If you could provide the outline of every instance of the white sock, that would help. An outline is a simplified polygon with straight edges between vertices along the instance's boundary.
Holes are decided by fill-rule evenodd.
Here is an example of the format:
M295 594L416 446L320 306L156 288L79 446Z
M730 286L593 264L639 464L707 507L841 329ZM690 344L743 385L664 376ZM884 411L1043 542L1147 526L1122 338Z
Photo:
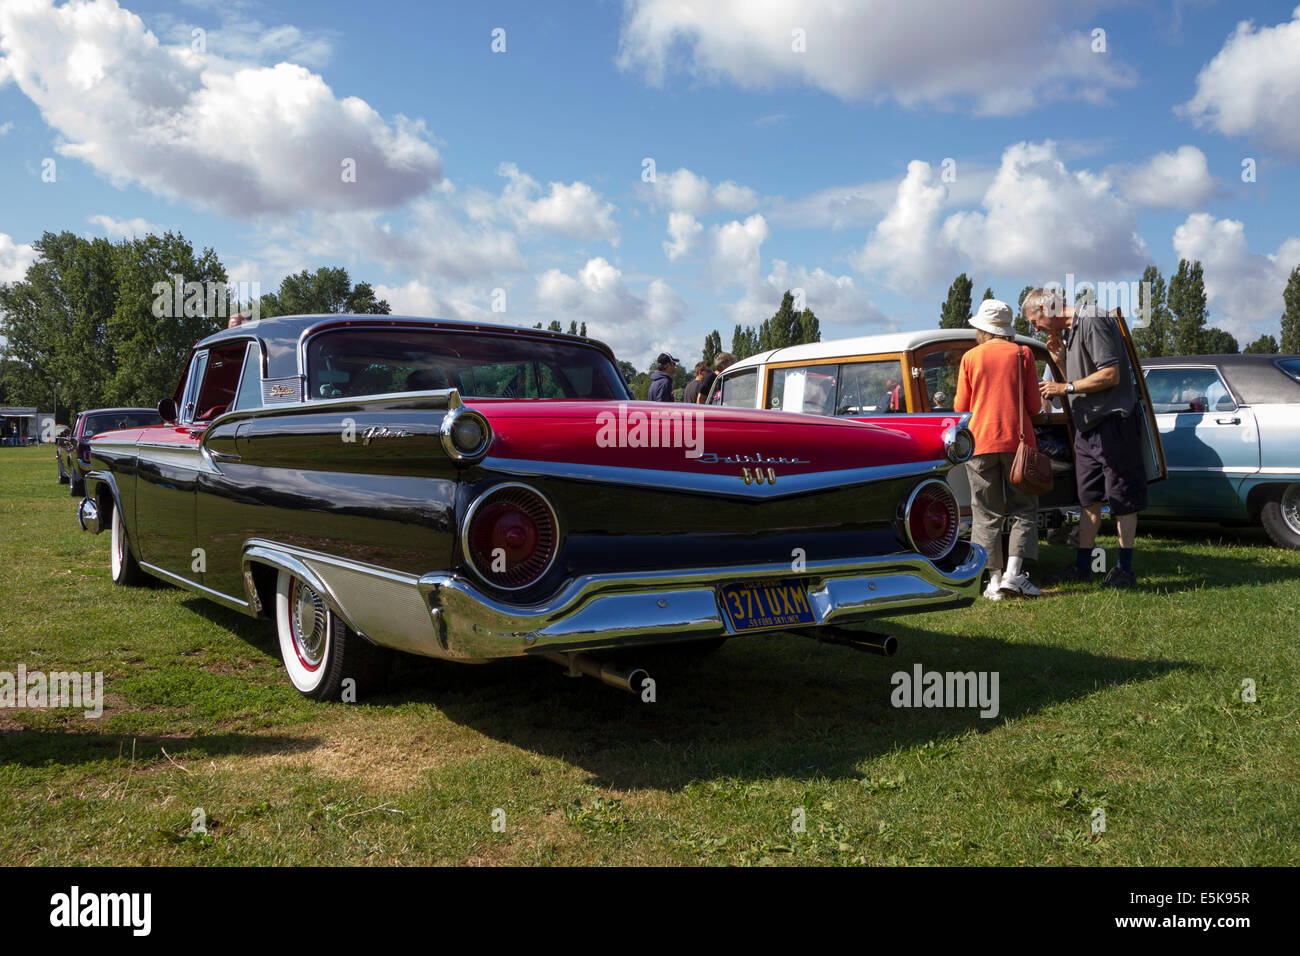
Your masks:
M1023 556L1009 556L1007 560L1006 575L1009 579L1017 576L1021 573L1023 564Z
M988 590L996 590L1000 587L1002 574L1002 571L991 571Z

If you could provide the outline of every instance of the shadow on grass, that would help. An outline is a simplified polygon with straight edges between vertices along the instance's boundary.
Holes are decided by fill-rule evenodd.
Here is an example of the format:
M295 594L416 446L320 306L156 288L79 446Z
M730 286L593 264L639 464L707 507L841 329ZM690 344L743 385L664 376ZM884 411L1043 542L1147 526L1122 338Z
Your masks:
M68 732L50 729L29 729L0 733L0 764L11 764L33 767L54 767L120 760L146 765L159 761L169 764L163 750L174 759L214 757L234 754L244 756L307 751L321 745L321 739L233 733L171 737L107 733Z
M1138 591L1170 593L1251 585L1294 582L1300 575L1300 553L1269 547L1267 542L1256 550L1251 529L1179 525L1146 528L1140 525L1134 568L1138 575ZM1040 548L1040 559L1033 575L1036 580L1050 581L1075 559L1076 551L1071 547L1043 544ZM1114 538L1103 533L1100 545L1106 548L1108 567L1117 560L1118 554ZM1205 553L1204 549L1218 549L1226 546L1252 548L1248 555L1235 554L1230 557ZM1143 537L1141 531L1157 531L1160 535Z
M1191 665L1180 661L1119 659L1045 645L949 635L892 624L901 652L890 660L783 634L734 639L713 655L695 655L664 647L621 656L647 669L657 683L654 704L588 679L571 679L550 662L520 661L471 667L405 658L378 703L428 700L453 720L501 742L583 767L604 787L676 789L693 781L732 777L739 779L857 777L862 760L971 732L984 732L1008 721L1127 682L1150 680ZM891 706L891 675L920 663L926 670L999 672L1000 711L995 718L980 718L977 709L904 709Z

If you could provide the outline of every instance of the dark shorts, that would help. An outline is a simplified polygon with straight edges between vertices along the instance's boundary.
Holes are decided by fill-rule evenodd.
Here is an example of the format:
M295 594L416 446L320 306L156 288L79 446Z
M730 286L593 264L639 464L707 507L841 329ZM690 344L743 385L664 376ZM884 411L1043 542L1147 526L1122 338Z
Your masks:
M1145 510L1148 503L1147 481L1139 430L1135 413L1127 416L1112 414L1090 431L1075 433L1076 474L1080 505L1085 506L1107 503L1113 515L1125 515Z

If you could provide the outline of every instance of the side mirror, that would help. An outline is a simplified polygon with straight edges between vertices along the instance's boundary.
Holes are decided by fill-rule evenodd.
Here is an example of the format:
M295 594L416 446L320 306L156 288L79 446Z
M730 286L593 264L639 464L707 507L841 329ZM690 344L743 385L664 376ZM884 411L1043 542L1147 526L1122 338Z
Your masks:
M158 413L165 423L174 423L177 419L177 411L175 401L171 398L165 398L158 403L157 408Z

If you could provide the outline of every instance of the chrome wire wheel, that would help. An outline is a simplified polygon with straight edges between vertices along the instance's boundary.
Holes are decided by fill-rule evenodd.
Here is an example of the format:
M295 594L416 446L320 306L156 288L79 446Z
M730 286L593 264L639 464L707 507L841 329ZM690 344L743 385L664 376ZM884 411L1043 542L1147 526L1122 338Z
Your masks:
M1280 508L1282 517L1288 527L1295 535L1300 536L1300 484L1292 484L1286 490L1282 496Z
M281 571L278 578L276 600L276 617L281 656L287 673L296 689L306 695L315 695L326 681L336 624L333 612L321 594L309 584L287 571Z
M301 663L310 671L320 667L327 641L328 611L323 600L315 590L295 578L292 583L290 602L292 610L291 624L295 651Z

